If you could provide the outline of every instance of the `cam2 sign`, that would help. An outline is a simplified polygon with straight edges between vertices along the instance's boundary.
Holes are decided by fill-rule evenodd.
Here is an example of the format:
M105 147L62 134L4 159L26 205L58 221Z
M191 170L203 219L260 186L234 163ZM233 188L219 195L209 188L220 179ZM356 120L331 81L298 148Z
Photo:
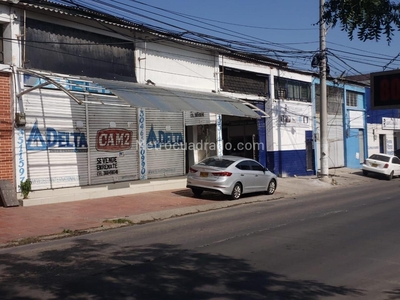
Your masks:
M127 150L131 148L132 144L132 131L124 129L118 129L112 128L114 129L103 129L98 131L96 135L96 148L98 151L111 152L117 152Z

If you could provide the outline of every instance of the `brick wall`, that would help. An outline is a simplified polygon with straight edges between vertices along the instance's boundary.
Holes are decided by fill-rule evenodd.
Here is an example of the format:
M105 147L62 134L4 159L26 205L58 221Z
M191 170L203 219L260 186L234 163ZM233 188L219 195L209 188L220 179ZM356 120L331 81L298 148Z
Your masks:
M11 97L10 74L6 73L0 73L0 180L10 180L14 183L13 150L13 125L12 116Z

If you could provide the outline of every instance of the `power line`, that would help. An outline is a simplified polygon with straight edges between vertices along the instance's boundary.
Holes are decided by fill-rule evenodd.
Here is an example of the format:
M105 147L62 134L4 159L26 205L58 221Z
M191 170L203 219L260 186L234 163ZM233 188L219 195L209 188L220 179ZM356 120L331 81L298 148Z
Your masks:
M263 55L276 57L279 60L285 59L289 64L297 66L301 69L305 69L305 65L300 63L299 60L309 61L311 59L307 55L315 52L314 51L302 50L290 47L287 45L305 45L315 43L313 42L285 43L276 43L259 39L255 37L207 23L199 20L206 20L215 23L221 23L220 21L203 18L176 12L151 5L135 0L127 0L130 2L142 5L196 22L203 24L207 26L200 26L184 20L180 20L155 12L144 9L118 1L113 1L114 4L100 0L92 0L96 5L90 4L89 1L83 1L59 0L62 2L89 9L110 11L111 10L117 11L119 16L128 17L131 19L135 15L147 20L160 23L175 29L171 34L203 42L214 44L216 43L222 46L244 52L258 53ZM375 57L334 49L333 51L356 56L356 58L340 56L343 60L348 58L348 62L360 64L366 64L375 67L383 68L378 62L362 60L356 59L362 57L374 58L380 60L386 60L385 58L379 57ZM160 20L160 18L165 18L174 22L178 22L198 28L202 30L211 31L214 33L241 39L229 39L188 30L179 26ZM163 32L170 33L167 30L143 23ZM154 14L157 18L150 17L149 14ZM369 52L362 50L349 47L358 51ZM145 13L137 13L138 10ZM225 24L230 22L221 22ZM120 3L120 6L115 5ZM336 44L342 46L344 45Z

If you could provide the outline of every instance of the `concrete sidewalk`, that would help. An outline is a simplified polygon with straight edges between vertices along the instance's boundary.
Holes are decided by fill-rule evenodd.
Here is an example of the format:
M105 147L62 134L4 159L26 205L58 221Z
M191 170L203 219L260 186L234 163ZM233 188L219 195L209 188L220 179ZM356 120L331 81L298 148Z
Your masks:
M247 196L235 201L229 201L221 195L206 193L200 198L193 197L192 192L184 187L171 189L167 184L158 184L164 189L153 191L133 194L119 195L87 200L50 204L5 208L0 206L0 247L4 247L36 242L48 239L81 234L129 225L138 224L201 212L219 209L249 203L276 200L295 197L301 195L318 192L328 189L362 184L377 179L362 176L360 171L346 168L330 170L330 177L323 181L314 176L278 178L278 188L274 195L267 195L259 194Z

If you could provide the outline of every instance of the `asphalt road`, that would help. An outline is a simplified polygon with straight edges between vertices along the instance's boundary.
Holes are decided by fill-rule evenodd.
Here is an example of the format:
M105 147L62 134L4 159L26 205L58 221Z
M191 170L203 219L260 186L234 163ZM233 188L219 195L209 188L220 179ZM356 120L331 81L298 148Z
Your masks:
M392 181L375 180L365 187L359 186L343 189L327 190L322 193L303 196L291 199L249 204L147 224L128 227L71 238L0 250L0 299L375 299L400 299L400 178Z

